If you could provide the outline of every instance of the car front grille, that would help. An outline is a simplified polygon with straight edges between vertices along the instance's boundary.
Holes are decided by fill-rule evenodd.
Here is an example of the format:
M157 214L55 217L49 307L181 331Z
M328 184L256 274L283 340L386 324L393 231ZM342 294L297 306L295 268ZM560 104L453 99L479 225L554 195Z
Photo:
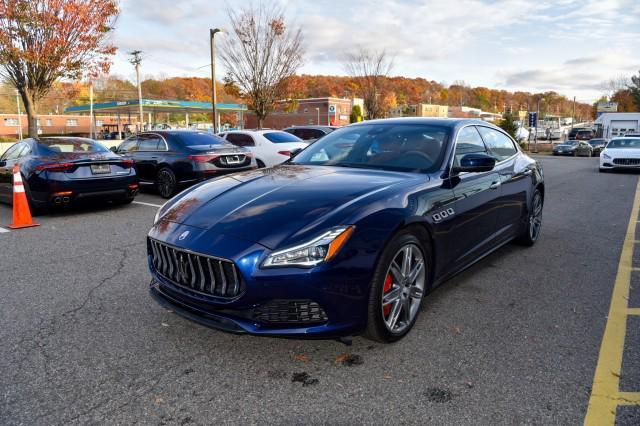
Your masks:
M251 161L250 157L243 154L236 154L232 155L223 155L215 159L214 162L215 165L222 168L233 168L244 167L250 165Z
M297 323L321 323L326 322L328 318L325 312L319 304L310 300L272 300L265 304L258 307L253 310L253 319L263 322L272 323L290 324Z
M168 245L148 237L148 252L152 259L153 267L157 273L176 285L201 294L224 298L233 298L239 296L244 290L243 282L235 264L230 261L196 253Z
M637 158L617 158L612 161L616 165L633 166L640 165L640 158L636 159Z

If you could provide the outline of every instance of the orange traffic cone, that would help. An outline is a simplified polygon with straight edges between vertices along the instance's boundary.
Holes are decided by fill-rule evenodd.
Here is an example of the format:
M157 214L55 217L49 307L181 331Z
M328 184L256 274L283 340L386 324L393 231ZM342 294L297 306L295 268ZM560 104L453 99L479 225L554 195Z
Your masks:
M19 165L15 164L13 170L14 183L13 188L13 223L8 226L9 228L16 229L37 226L40 224L33 222L29 207L29 206L21 176Z

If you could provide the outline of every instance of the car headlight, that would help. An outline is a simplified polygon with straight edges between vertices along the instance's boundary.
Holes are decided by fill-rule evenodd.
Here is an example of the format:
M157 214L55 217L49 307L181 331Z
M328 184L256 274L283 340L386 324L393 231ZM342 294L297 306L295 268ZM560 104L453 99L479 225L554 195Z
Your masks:
M612 157L603 152L602 155L603 158L607 160L611 160L612 158Z
M262 263L262 268L293 266L310 267L331 259L339 252L353 232L355 226L342 226L333 228L319 236L305 243L292 247L271 253Z

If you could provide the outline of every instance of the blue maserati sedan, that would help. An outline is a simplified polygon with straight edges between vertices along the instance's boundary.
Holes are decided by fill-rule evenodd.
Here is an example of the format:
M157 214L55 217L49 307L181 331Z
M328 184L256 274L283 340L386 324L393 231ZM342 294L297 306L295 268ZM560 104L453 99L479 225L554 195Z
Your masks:
M36 212L52 207L68 206L83 201L96 202L109 201L119 203L131 203L138 192L138 180L132 160L123 158L113 153L101 144L90 139L74 137L42 137L25 139L11 146L0 158L0 201L12 203L13 177L12 171L15 164L19 165L25 186L25 190L32 212Z
M512 138L496 126L476 120L410 118L367 121L341 128L318 140L282 166L240 173L204 182L178 194L159 209L147 241L148 263L152 276L150 291L155 300L181 315L205 325L231 332L290 337L331 338L362 334L375 341L392 342L404 337L416 322L424 297L435 287L498 248L514 240L525 245L534 245L540 234L545 189L541 165L521 151Z

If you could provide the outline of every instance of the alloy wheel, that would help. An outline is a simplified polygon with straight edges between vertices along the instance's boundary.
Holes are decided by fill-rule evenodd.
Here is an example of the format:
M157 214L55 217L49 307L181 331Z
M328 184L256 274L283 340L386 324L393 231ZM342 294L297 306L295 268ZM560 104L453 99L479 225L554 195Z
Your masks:
M158 190L161 196L167 198L171 196L174 190L175 186L175 179L173 175L169 170L163 169L158 173L157 182Z
M381 305L383 321L390 332L396 334L402 333L406 328L410 326L418 313L425 288L426 278L426 271L424 257L419 247L412 242L401 247L394 256L387 270L383 287Z
M529 219L529 235L531 240L533 241L537 240L541 229L542 221L542 198L539 192L536 192L532 204L532 208Z

